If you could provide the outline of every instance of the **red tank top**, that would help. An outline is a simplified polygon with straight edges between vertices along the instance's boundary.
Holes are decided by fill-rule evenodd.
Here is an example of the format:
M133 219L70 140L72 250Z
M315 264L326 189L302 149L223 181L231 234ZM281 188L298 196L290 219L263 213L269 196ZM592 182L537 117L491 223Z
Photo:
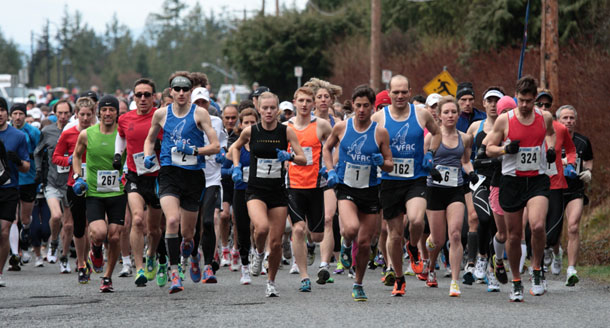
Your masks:
M520 122L517 117L514 110L508 112L509 132L503 144L507 144L514 140L520 140L518 154L506 154L503 159L502 166L502 174L523 177L530 177L545 174L546 170L545 145L546 127L542 113L538 109L534 109L534 120L531 124L527 125Z

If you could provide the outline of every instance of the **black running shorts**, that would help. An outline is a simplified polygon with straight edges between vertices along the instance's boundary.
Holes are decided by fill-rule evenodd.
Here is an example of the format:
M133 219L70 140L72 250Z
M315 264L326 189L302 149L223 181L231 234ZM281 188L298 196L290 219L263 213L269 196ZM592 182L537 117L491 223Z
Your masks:
M159 197L160 199L166 196L172 196L179 199L181 208L188 211L197 212L199 207L201 195L205 186L205 176L203 170L189 170L174 166L164 166L160 169L158 178L159 186Z
M449 205L455 202L460 202L465 204L464 190L462 186L446 188L441 187L427 186L427 210L437 211L446 210Z
M107 215L108 218L108 224L124 225L125 215L125 211L127 203L127 197L125 193L119 196L109 197L86 197L86 208L87 218L89 223L99 220L104 220Z
M300 221L306 221L308 226L309 231L317 233L324 232L324 188L304 189L296 189L290 188L288 191L288 212L290 215L292 225Z
M17 188L0 188L0 219L6 221L13 222L16 218L16 212L17 206L19 202L19 192Z
M383 211L383 218L387 220L406 214L406 203L411 199L417 197L426 198L426 178L422 177L414 180L382 180L380 187L380 194L381 204Z
M375 214L379 213L381 205L379 199L379 185L362 189L352 188L343 184L337 184L335 188L337 195L337 200L348 200L353 202L357 207L360 212L367 214Z
M126 193L138 193L144 199L145 203L155 209L160 209L160 205L159 198L156 193L157 183L157 177L153 176L138 176L136 172L129 171L126 176L127 181L124 188Z
M539 196L549 197L550 179L545 173L534 177L519 177L504 175L501 177L500 182L499 201L500 205L505 212L516 212L524 208L529 200L534 197Z

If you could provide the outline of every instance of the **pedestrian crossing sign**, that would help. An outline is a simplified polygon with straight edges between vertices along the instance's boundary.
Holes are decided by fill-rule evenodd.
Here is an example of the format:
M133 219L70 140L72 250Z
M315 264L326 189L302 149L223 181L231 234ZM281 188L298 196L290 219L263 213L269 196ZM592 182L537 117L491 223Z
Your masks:
M442 72L435 77L422 88L428 95L433 93L437 93L444 96L449 95L455 96L457 91L457 83L451 75L447 70L443 70Z

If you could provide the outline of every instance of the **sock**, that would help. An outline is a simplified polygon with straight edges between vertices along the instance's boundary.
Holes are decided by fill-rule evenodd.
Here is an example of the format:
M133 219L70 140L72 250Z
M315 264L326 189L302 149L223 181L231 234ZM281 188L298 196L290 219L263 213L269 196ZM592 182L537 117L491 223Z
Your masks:
M347 239L344 238L342 243L343 247L347 248L351 248L352 244L352 243L350 240L349 245L348 247L347 243L348 243Z
M167 253L169 254L170 261L170 265L178 265L180 262L180 245L181 241L177 234L168 234L166 233L165 237Z
M13 254L19 254L19 234L18 229L16 224L12 224L10 230L9 236L9 240L11 252Z
M22 227L22 229L26 230L30 228L30 224L23 224Z
M328 263L327 262L323 262L323 260L320 264L320 268L328 266Z
M567 270L570 271L576 271L574 266L568 266Z
M165 240L164 238L160 238L157 248L157 252L159 261L159 263L164 264L167 262L167 257L166 259L167 254L166 243L165 245Z
M414 246L410 241L408 246L410 253L413 254L415 255L413 256L417 256L418 252L418 248L415 244ZM419 259L413 259L416 261Z
M496 236L494 236L493 240L493 244L497 260L501 260L505 250L505 243L501 243L498 241Z
M122 256L122 260L124 265L130 265L131 267L131 261L130 256Z
M527 246L524 240L521 243L521 256L519 266L519 270L522 271L524 266L527 255Z
M476 256L478 252L478 233L476 232L468 232L467 236L467 240L468 262L473 264L476 260Z
M102 245L97 246L92 244L91 246L93 253L96 257L101 257L102 255Z

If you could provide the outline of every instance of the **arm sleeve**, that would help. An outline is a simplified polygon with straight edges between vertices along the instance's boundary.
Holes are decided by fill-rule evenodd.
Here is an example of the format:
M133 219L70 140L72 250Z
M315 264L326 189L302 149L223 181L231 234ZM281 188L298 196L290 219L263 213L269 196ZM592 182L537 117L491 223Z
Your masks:
M119 133L117 133L115 140L114 154L122 154L124 151L126 147L126 141L124 137L121 137Z
M593 160L593 155L592 146L589 140L587 138L586 141L586 146L585 150L582 155L582 160L588 161Z
M65 139L65 134L61 134L53 154L52 157L52 161L55 165L62 166L68 166L69 162L68 157L63 156L67 150L67 145Z
M44 132L42 133L41 134L41 140L36 147L34 151L34 157L36 169L37 172L41 172L42 168L42 162L44 154L44 150L48 147L45 143L45 136Z

